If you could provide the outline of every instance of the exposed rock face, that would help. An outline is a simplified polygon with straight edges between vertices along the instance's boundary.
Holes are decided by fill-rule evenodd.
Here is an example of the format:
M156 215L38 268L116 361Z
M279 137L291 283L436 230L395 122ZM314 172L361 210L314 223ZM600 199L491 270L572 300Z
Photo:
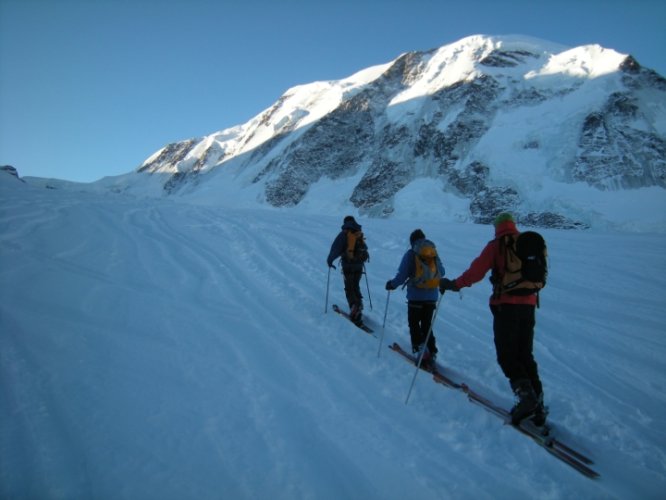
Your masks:
M561 183L583 183L599 190L622 190L653 186L666 189L666 140L664 128L666 107L666 80L653 71L641 67L635 59L595 46L558 51L529 39L473 37L433 51L406 53L371 77L319 83L291 89L270 108L245 125L201 139L194 139L168 145L139 168L139 172L169 172L172 178L163 185L168 193L176 193L184 186L204 182L205 174L228 164L240 165L237 176L242 184L262 185L265 202L277 207L296 206L304 200L313 184L351 178L357 179L348 199L362 214L388 217L393 211L394 196L416 179L430 178L442 186L442 196L451 195L469 200L469 220L488 224L499 210L511 210L526 224L563 228L579 228L587 225L549 206L535 212L531 194L542 178ZM525 180L526 162L535 163L533 178ZM521 167L512 175L507 164ZM332 101L336 103L322 112L322 105Z
M163 148L156 157L143 165L138 170L138 172L157 172L163 170L170 170L178 166L185 161L188 155L199 141L199 139L192 139L170 144Z
M585 119L580 136L579 150L572 173L574 180L586 182L600 189L611 189L634 188L646 186L659 186L666 189L666 140L654 132L632 126L632 124L645 121L636 98L629 92L616 92L611 94L602 109L589 114Z
M15 167L8 165L4 165L6 166L0 166L0 172L3 172L16 178L19 179L18 171L17 171Z
M268 174L273 178L266 185L266 200L274 206L292 206L299 203L312 183L316 182L324 175L332 179L354 174L368 153L366 146L373 141L374 123L369 101L364 95L358 95L321 120L304 134L301 140L291 146L286 154L271 161L254 181L258 181Z

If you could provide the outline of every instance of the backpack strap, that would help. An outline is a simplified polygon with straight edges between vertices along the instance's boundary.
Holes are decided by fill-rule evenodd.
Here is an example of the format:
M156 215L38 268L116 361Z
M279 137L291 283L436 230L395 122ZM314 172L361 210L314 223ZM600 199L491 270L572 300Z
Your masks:
M505 270L504 271L499 264L498 256L502 256L504 263L506 263L507 253L506 245L504 236L497 238L497 245L498 249L495 255L495 260L490 279L493 289L493 298L497 299L501 294L502 283Z
M524 281L520 275L520 261L515 252L515 235L507 234L502 236L498 240L498 251L496 255L503 257L503 262L501 267L496 259L490 280L493 286L493 297L497 298L508 290L515 287L520 283ZM507 282L507 274L517 275L515 278ZM511 265L519 267L512 268Z

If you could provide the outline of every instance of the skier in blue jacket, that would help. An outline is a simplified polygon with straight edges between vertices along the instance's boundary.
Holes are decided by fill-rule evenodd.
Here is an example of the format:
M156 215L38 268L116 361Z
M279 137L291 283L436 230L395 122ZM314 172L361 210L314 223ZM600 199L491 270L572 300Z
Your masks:
M408 322L413 353L419 357L421 350L425 347L426 351L423 356L422 365L434 365L435 358L438 351L434 332L429 336L428 345L424 346L425 340L431 328L433 315L439 295L439 281L445 274L445 269L436 251L433 258L434 275L430 276L421 276L429 271L418 270L424 264L417 264L417 254L424 245L431 245L434 251L434 244L426 239L425 235L421 229L415 229L410 236L410 247L403 256L396 275L386 283L386 290L393 290L406 282L408 307Z

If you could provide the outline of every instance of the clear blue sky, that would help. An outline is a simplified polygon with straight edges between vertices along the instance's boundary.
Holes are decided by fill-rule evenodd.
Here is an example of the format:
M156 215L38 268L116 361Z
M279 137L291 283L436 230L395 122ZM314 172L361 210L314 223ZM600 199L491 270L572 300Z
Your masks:
M519 33L570 46L596 43L636 57L640 63L666 76L666 0L327 0L0 0L0 165L13 164L22 176L36 176L83 181L130 172L166 143L205 135L245 122L275 102L289 87L320 80L341 79L365 67L388 62L404 52L435 48L474 34L503 35Z

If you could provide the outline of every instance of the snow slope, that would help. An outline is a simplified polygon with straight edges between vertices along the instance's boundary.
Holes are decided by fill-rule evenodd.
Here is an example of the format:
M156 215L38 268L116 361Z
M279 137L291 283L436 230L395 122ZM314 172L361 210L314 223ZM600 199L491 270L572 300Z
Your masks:
M367 336L330 311L324 314L327 273L325 257L345 213L314 217L300 211L211 208L170 201L37 188L0 175L0 497L14 499L228 499L642 498L661 498L666 484L666 342L663 333L666 322L666 234L544 230L551 257L551 276L539 310L535 350L553 420L566 438L593 456L602 478L593 481L576 473L457 393L436 385L420 373L407 406L405 399L414 370L384 347L394 340L407 345L406 308L401 290L388 295L382 285L395 272L412 229L420 226L439 246L449 276L458 276L491 236L492 228L427 219L362 220L372 255L367 274L373 309L366 303L368 317L380 333L385 304L389 301L384 343L378 358L379 339ZM489 285L485 281L459 295L445 295L435 328L442 362L478 390L507 406L512 404L508 386L495 361L487 299ZM341 276L330 274L330 302L343 303Z

